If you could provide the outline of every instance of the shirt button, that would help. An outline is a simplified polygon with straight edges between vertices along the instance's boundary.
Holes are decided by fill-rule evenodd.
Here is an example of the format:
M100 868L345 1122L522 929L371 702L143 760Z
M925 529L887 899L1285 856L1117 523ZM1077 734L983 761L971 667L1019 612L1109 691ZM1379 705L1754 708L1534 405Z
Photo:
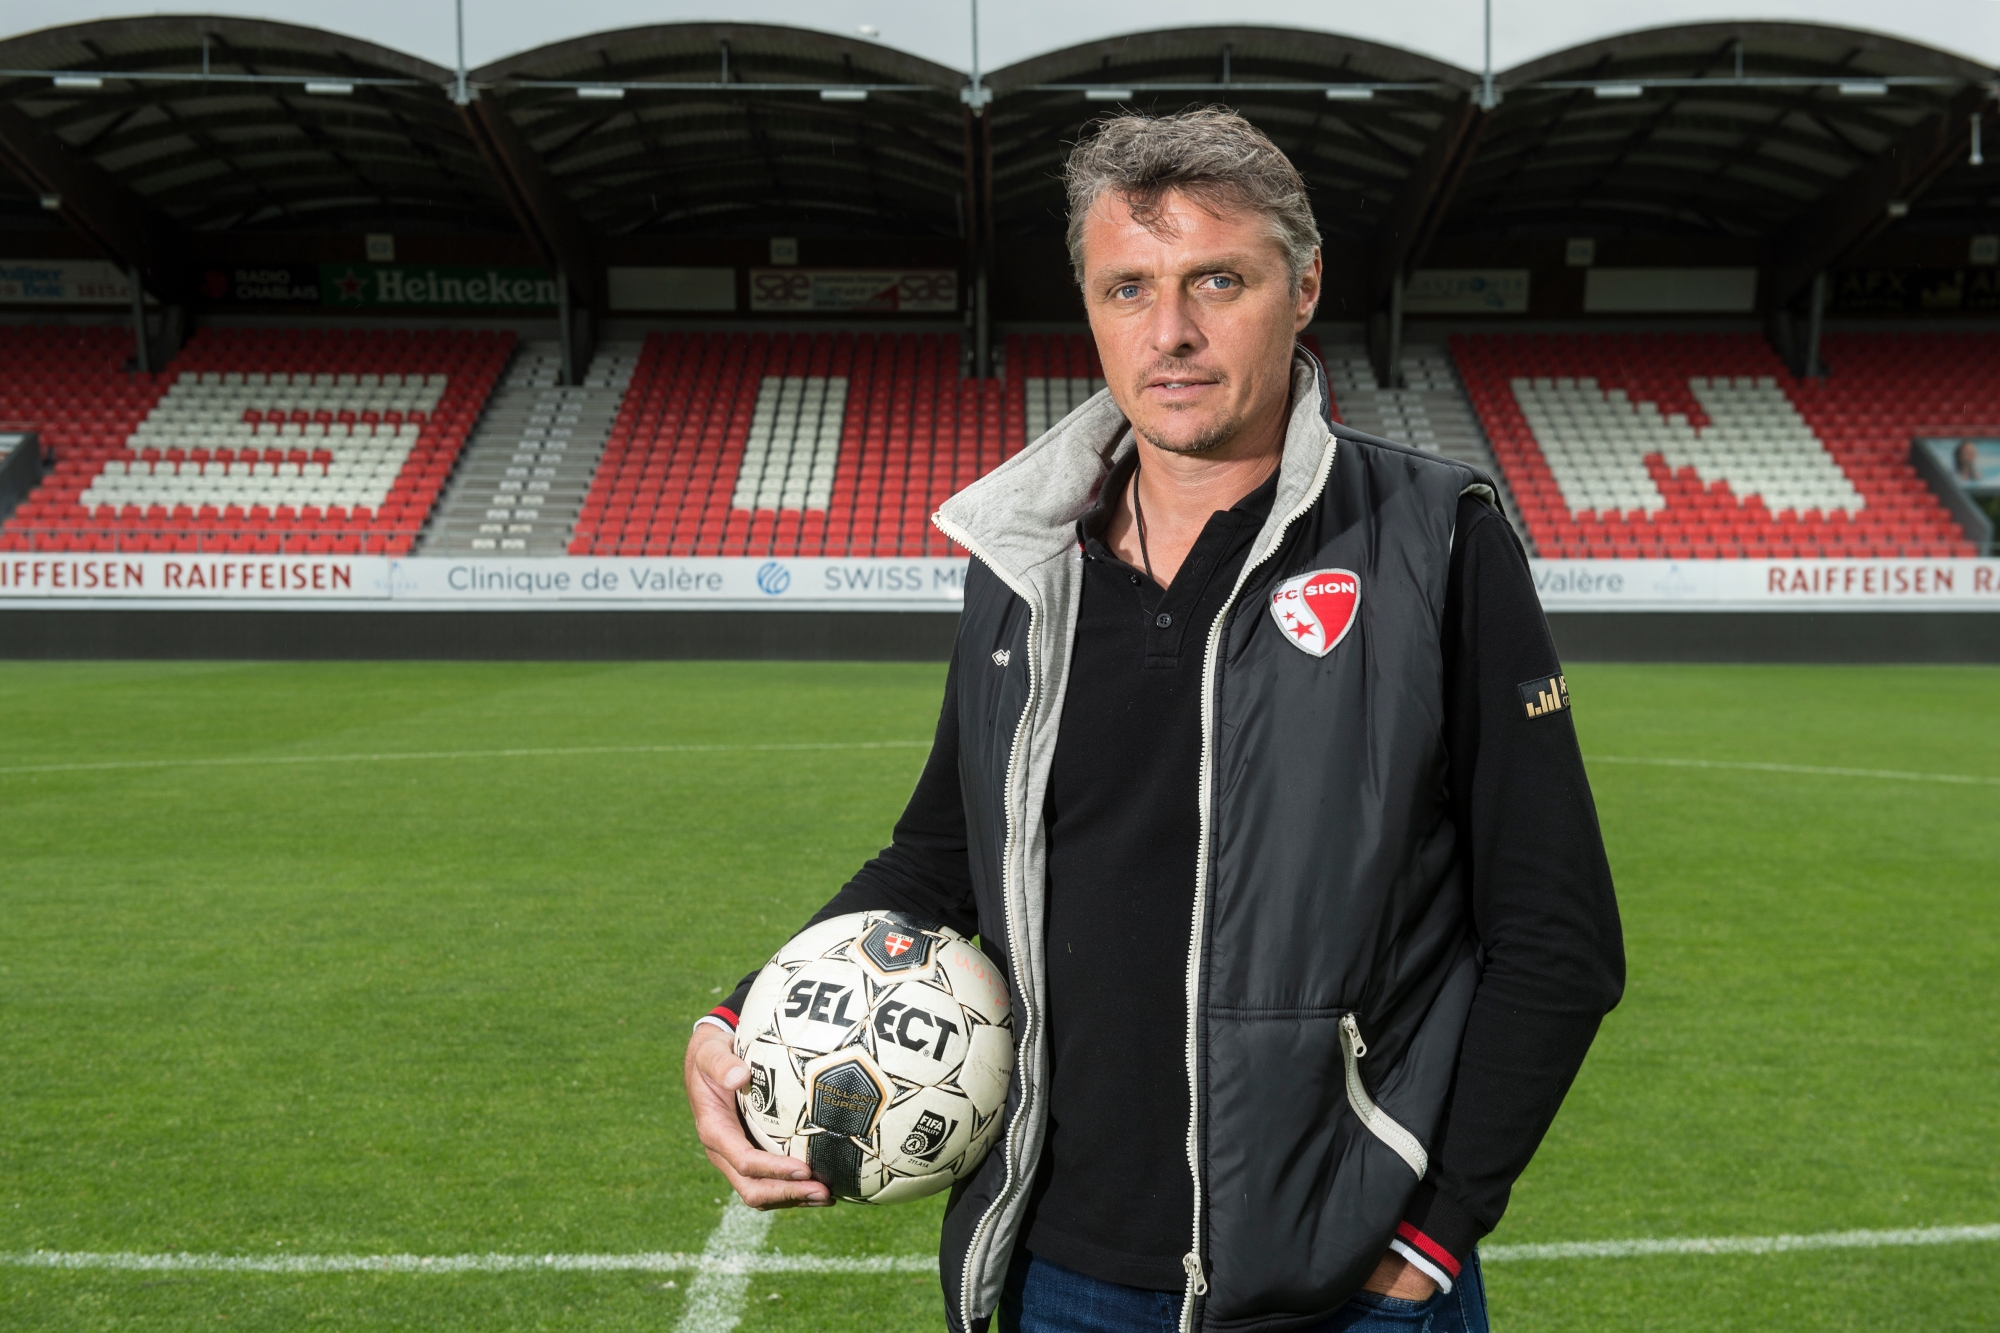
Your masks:
M1142 584L1142 579L1140 575L1136 573L1129 574L1130 582L1135 586Z
M1170 614L1162 612L1155 617L1155 623L1158 628L1163 629L1170 627L1172 622L1172 618Z

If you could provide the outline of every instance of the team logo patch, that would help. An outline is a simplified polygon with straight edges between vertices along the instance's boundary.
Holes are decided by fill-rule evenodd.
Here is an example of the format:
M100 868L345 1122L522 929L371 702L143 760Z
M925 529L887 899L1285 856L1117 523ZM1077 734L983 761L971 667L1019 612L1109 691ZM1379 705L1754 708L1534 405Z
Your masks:
M881 972L893 973L923 968L929 964L932 951L933 937L924 934L912 926L885 920L878 923L860 942L861 949L871 963Z
M1270 612L1289 643L1312 656L1323 657L1345 638L1356 618L1360 597L1358 575L1346 569L1323 569L1300 575L1285 581L1271 595Z
M1518 689L1528 720L1533 720L1569 709L1570 702L1565 675L1558 674L1521 683Z

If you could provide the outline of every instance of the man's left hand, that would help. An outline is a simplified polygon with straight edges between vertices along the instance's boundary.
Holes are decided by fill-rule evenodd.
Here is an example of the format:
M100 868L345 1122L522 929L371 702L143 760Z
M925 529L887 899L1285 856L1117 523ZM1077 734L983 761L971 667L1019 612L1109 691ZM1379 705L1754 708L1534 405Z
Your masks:
M1369 1292L1417 1302L1427 1301L1437 1289L1436 1283L1419 1269L1393 1250L1385 1253L1372 1275L1364 1284L1363 1289Z

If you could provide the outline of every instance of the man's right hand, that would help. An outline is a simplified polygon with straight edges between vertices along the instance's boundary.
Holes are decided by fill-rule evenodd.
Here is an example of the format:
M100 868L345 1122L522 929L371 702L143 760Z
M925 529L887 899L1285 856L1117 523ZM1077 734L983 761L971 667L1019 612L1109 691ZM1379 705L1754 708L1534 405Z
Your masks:
M828 1187L812 1178L808 1164L800 1159L761 1151L745 1135L738 1115L736 1094L750 1079L750 1068L734 1054L732 1039L711 1023L696 1026L685 1053L684 1074L695 1126L708 1157L748 1206L762 1210L801 1206L827 1206L835 1202Z

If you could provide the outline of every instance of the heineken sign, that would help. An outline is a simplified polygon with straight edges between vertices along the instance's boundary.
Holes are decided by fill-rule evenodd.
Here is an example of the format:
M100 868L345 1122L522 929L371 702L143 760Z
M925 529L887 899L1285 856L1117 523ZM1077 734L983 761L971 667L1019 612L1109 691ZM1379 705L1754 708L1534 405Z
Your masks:
M319 266L319 293L325 305L351 307L443 307L549 308L558 304L556 279L541 267L509 266L370 264L323 264Z

